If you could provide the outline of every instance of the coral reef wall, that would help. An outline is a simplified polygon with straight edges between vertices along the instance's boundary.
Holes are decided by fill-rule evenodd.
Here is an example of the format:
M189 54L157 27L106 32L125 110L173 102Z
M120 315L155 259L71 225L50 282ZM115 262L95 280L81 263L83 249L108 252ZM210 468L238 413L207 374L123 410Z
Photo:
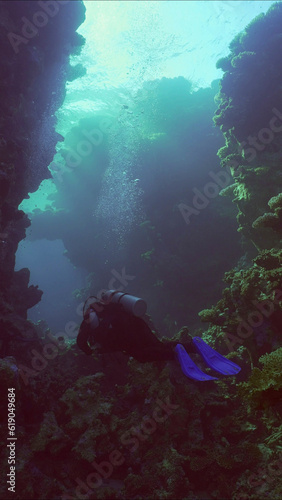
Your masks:
M221 194L232 198L238 209L239 231L252 246L251 255L253 259L253 265L244 265L225 274L225 282L229 285L223 292L223 297L214 308L200 312L201 319L213 325L210 333L223 348L222 339L230 350L235 350L241 345L248 349L253 362L256 366L261 356L281 346L281 336L280 332L282 319L281 302L282 254L281 247L282 225L282 180L281 165L282 143L282 96L281 92L282 66L280 57L282 34L282 3L276 3L270 7L267 13L258 16L230 43L230 54L225 58L218 60L218 66L224 70L224 75L220 83L219 105L213 121L221 128L225 138L225 146L218 151L223 169L232 171L234 183L224 189Z
M220 85L220 105L216 113L214 120L224 133L226 144L218 153L224 168L230 168L234 175L234 184L226 189L224 194L232 197L238 208L239 231L252 241L257 249L269 249L274 246L279 247L282 229L282 194L281 154L282 144L282 96L281 92L282 64L280 55L282 47L281 29L282 17L282 6L278 3L272 6L266 14L261 14L250 23L243 32L238 34L230 45L230 55L218 61L217 66L225 70Z
M41 2L27 1L7 2L1 1L0 6L0 29L1 51L0 74L1 101L0 126L0 330L2 355L9 354L9 346L13 339L32 338L35 334L31 323L27 321L27 310L39 302L42 292L35 286L29 286L29 269L24 269L14 272L15 254L19 243L25 236L25 230L30 224L26 215L17 208L22 200L37 189L42 180L50 177L48 166L54 156L56 143L60 137L55 131L55 112L61 105L64 99L66 80L71 77L73 68L69 65L69 55L78 52L85 40L75 32L84 19L85 8L82 2Z

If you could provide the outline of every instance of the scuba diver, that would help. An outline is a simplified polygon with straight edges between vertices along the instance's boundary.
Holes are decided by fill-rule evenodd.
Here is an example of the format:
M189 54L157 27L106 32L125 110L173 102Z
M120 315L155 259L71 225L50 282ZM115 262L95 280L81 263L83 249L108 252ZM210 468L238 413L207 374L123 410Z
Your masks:
M184 373L188 378L199 381L218 380L202 371L190 357L188 353L199 353L209 367L223 375L236 375L241 369L238 365L225 358L209 346L199 337L195 337L183 345L173 341L161 341L156 337L142 317L146 312L147 306L145 300L118 291L110 290L103 294L100 301L95 297L89 297L84 305L83 318L77 338L77 346L89 356L93 353L92 345L98 354L118 352L122 352L142 363L146 362L178 360ZM86 308L88 301L93 298L97 300Z

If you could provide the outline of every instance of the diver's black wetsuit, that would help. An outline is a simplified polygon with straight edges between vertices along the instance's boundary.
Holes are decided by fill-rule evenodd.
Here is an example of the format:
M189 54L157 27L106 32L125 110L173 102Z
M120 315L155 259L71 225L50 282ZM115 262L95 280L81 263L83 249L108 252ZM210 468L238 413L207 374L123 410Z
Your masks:
M88 346L88 341L94 344L97 343L102 347L97 351L100 353L123 352L141 362L146 362L172 360L175 358L174 349L179 342L170 341L162 342L156 337L143 319L134 316L125 312L121 304L110 303L102 308L102 310L97 313L100 320L99 326L92 331L89 321L89 309L82 323L77 338L77 344L86 354L90 354L94 351ZM196 352L191 338L191 342L183 344L187 352Z

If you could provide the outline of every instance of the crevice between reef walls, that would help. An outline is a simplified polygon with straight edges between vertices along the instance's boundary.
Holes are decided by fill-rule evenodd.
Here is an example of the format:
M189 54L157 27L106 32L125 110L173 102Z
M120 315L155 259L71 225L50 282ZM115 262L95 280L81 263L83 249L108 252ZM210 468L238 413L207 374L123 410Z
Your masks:
M28 193L36 191L42 180L51 177L48 167L53 158L56 144L61 137L55 131L56 120L55 111L62 105L65 95L65 85L67 80L74 79L75 69L69 65L69 54L78 54L84 42L84 38L77 34L76 30L85 19L85 5L80 0L47 2L27 1L0 1L0 40L1 46L0 79L1 94L0 109L0 342L1 357L15 354L15 346L17 351L28 343L29 351L37 336L33 324L27 320L27 310L40 301L42 293L36 286L29 286L29 269L22 269L15 272L15 256L19 242L25 238L25 230L31 224L26 214L17 208L23 199L28 197Z

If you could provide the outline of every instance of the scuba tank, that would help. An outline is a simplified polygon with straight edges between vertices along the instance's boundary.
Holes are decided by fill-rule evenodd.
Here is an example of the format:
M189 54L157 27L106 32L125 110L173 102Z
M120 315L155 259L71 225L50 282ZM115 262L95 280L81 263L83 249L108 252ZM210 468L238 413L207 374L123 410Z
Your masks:
M104 337L107 342L107 336L112 326L112 319L115 315L115 313L111 313L111 306L107 312L107 307L110 303L121 304L124 310L135 317L139 317L145 315L147 309L147 305L145 301L137 297L123 293L117 290L109 290L102 295L101 300L94 296L88 297L84 304L83 311L83 316L84 320L81 325L77 339L78 346L87 354L92 354L92 350L88 342L96 343ZM102 331L96 330L101 326ZM90 299L94 299L89 304Z
M145 315L147 308L146 302L142 299L126 293L121 292L117 290L109 290L102 295L102 301L107 304L111 302L114 303L121 303L125 311L137 317L140 317Z

